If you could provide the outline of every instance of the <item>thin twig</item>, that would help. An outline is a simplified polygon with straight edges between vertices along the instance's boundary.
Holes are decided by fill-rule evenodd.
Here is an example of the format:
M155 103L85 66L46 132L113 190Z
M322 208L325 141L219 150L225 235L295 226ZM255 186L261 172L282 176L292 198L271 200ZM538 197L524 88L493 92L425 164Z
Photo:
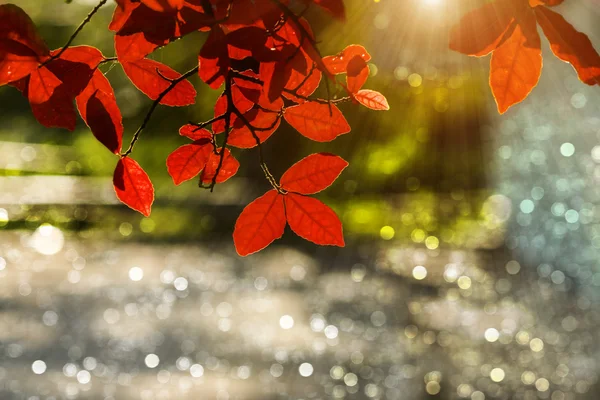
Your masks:
M66 44L62 47L60 51L49 58L45 62L40 65L40 67L45 65L51 61L55 59L60 57L72 43L84 27L89 23L91 19L103 5L107 3L108 0L101 0L90 12L70 37Z
M142 131L143 131L150 120L153 113L162 100L177 84L193 75L198 72L199 67L197 66L182 75L178 78L171 81L169 86L154 100L142 123L135 133L126 152L121 153L121 157L126 157L132 152L135 145Z

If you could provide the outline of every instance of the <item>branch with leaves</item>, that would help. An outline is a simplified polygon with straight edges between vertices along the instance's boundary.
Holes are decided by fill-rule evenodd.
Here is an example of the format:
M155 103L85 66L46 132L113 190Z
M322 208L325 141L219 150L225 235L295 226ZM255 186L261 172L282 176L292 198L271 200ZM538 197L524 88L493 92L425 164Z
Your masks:
M321 202L306 196L322 190L331 184L348 164L339 157L323 153L310 155L293 166L278 182L267 166L262 146L277 130L283 119L308 139L326 143L351 130L337 103L352 102L376 110L387 110L389 106L383 94L362 88L368 78L370 54L360 45L351 45L337 55L322 58L309 25L302 16L313 3L340 20L345 18L342 0L319 1L303 0L299 11L294 11L288 4L277 0L118 0L109 29L114 32L115 56L107 57L91 46L71 46L77 36L107 0L101 0L91 11L62 48L50 52L26 12L14 5L0 5L0 85L8 84L17 88L28 98L35 117L43 126L75 129L76 109L98 140L118 157L113 179L116 195L122 202L146 216L150 216L155 190L149 176L132 157L137 143L159 105L177 107L193 105L198 94L188 78L196 74L211 88L223 90L214 107L214 118L202 123L187 123L178 132L193 141L174 150L167 159L167 169L176 185L199 176L199 186L212 190L236 174L241 166L231 150L256 148L260 166L273 190L246 207L234 229L234 243L239 254L247 255L260 250L281 235L278 229L269 233L271 219L276 219L278 226L287 224L300 236L317 244L343 246L342 224L333 211ZM122 152L123 131L122 116L110 84L98 66L109 62L119 63L132 83L153 101L140 126L133 134L129 146ZM148 58L153 52L194 31L208 32L208 37L198 55L198 64L182 75L165 64ZM256 206L265 196L278 206L265 211ZM324 75L328 98L314 97ZM333 100L330 96L332 84L347 94ZM335 75L346 75L345 80L338 80Z

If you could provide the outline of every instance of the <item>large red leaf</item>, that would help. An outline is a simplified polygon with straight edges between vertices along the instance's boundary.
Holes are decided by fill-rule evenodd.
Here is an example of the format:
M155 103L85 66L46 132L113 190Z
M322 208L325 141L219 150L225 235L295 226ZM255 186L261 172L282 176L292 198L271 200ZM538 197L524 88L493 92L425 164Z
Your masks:
M237 219L233 235L234 243L237 253L241 256L246 256L261 250L283 235L286 223L286 219L283 198L276 190L271 190L264 195L256 199L245 208Z
M544 7L536 7L535 10L537 20L542 28L544 33L550 42L553 53L560 59L571 64L577 72L580 80L589 85L593 85L600 84L600 56L593 46L588 36L578 31L559 14L552 11Z
M171 86L170 80L179 79L181 75L169 67L156 61L148 59L142 59L132 62L125 62L121 63L122 67L129 78L137 88L147 95L150 99L155 100L166 90ZM186 80L182 80L163 97L159 104L170 106L185 106L195 103L196 96L196 92L192 84Z
M450 33L450 48L461 53L474 56L483 56L488 54L498 47L503 40L505 34L514 18L509 8L496 1L497 2L487 3L463 16L459 23L453 27Z
M281 187L287 191L305 194L313 194L323 190L331 185L348 165L346 161L339 156L327 153L316 153L308 156L299 161L292 166L285 172L280 181Z
M208 139L200 139L193 143L181 146L169 155L166 162L169 175L171 176L175 185L179 185L184 182L196 176L204 169L207 162L212 151L212 145Z
M90 81L86 87L76 98L77 107L82 118L86 123L96 138L112 152L118 155L121 149L123 131L122 116L120 110L117 104L114 92L108 80L100 70L95 70Z
M344 241L341 221L332 209L317 199L293 193L289 193L284 196L287 221L291 228L297 235L318 245L331 245L343 247L345 245Z
M341 112L334 104L329 104L313 101L290 107L285 110L284 117L287 122L299 132L308 138L318 142L326 142L334 139L338 136L350 132L350 126Z
M366 107L375 110L389 110L389 105L386 98L379 92L367 89L362 89L352 96L353 98Z
M137 162L130 158L124 157L119 160L115 169L113 179L114 189L119 200L131 208L139 212L148 217L151 212L151 207L154 200L154 188L147 174L140 166Z
M221 156L222 155L211 152L205 167L201 175L201 181L206 184L211 184L217 172L217 168L219 171L215 183L223 183L236 174L239 169L240 165L238 161L231 153L229 149L224 149L225 153L223 157L223 161L220 168L219 167Z
M523 20L524 24L518 24L509 38L499 47L495 50L492 56L490 74L490 85L498 106L499 113L504 113L513 105L525 99L537 84L541 75L542 63L541 43L536 28L535 20L532 16Z
M370 61L371 57L370 55L364 47L360 45L353 44L348 46L341 52L336 55L324 57L323 60L324 65L326 66L329 72L333 74L337 74L346 73L348 69L349 62L356 56L360 57L366 62Z

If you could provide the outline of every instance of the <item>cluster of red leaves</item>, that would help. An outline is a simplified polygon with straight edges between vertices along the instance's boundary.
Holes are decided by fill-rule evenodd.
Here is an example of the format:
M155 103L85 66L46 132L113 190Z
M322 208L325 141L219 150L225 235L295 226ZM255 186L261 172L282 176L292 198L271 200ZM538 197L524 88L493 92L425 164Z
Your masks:
M457 26L452 29L450 36L450 49L472 56L484 56L492 52L490 75L490 85L500 113L506 112L511 106L524 100L537 84L541 75L542 67L542 57L541 42L537 27L538 23L550 43L552 51L556 57L571 64L576 71L580 80L589 85L600 85L600 56L595 49L586 35L578 31L559 14L547 8L559 5L565 0L495 0L465 15Z
M70 47L49 51L27 14L15 5L0 5L0 85L9 84L18 88L29 100L35 117L45 126L74 129L76 121L74 103L83 119L100 142L120 157L114 172L113 183L118 199L148 217L154 198L154 189L149 177L130 155L136 142L158 104L169 106L186 106L196 103L196 91L187 78L197 73L202 81L214 89L224 88L214 107L214 118L207 122L183 125L179 133L194 141L176 149L167 159L168 171L176 185L198 176L200 185L212 188L235 175L240 166L229 148L259 148L261 167L273 189L247 206L236 222L234 242L239 255L248 255L265 247L282 234L287 222L296 234L317 244L344 246L341 222L333 211L321 202L305 195L316 193L331 185L348 163L338 157L328 154L312 154L291 167L277 184L263 159L261 144L274 134L283 119L305 137L318 142L328 142L351 130L337 103L348 101L376 110L390 109L383 94L362 88L370 73L368 63L371 57L361 45L351 45L335 56L321 57L309 24L301 15L312 3L343 21L345 13L342 0L134 0L116 0L117 4L109 29L113 31L116 57L107 59L97 49L88 46ZM154 102L142 125L135 133L127 150L122 152L123 125L120 111L110 84L98 67L115 59L135 86ZM182 75L164 64L148 58L153 51L195 31L207 32L208 36L198 55L198 66ZM312 97L322 81L326 82L328 97L335 89L336 100Z

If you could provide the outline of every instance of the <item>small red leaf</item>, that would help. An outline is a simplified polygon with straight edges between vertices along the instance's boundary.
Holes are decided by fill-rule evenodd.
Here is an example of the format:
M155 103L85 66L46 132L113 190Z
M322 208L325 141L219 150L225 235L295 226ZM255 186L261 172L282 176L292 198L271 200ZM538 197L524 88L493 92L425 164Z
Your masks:
M166 162L169 175L171 176L175 185L179 185L184 182L196 176L204 169L207 162L212 151L212 146L208 139L200 139L193 143L181 146L169 155Z
M40 104L49 100L58 86L63 82L46 67L40 67L42 68L37 68L31 72L30 76L28 92L28 99L31 104Z
M147 174L140 166L137 162L130 158L125 157L120 159L115 169L113 180L114 188L117 196L124 204L148 217L151 212L151 207L154 200L154 188Z
M330 104L310 101L306 103L290 107L285 110L284 117L287 122L299 132L308 138L318 142L327 142L333 140L338 136L350 132L350 126L341 112L334 104Z
M114 92L109 82L100 70L95 70L93 74L92 78L86 87L76 98L77 107L82 118L90 128L95 137L113 153L118 154L121 150L123 130L122 117L120 110L117 104Z
M280 181L281 187L287 191L303 194L313 194L323 190L331 185L348 165L346 161L339 156L327 153L317 153L310 155L299 161L292 166L285 172Z
M389 105L386 98L380 93L376 91L365 89L363 89L354 94L353 98L366 107L375 110L389 110Z
M367 50L363 46L354 44L348 46L341 52L336 55L332 56L328 56L323 58L323 62L329 71L329 72L333 74L337 74L346 73L348 69L349 62L356 56L360 57L366 62L370 61L371 57Z
M170 80L179 79L181 75L169 67L156 61L144 58L133 62L123 62L121 64L125 72L135 86L153 100L158 99L161 94L171 86ZM196 92L192 84L186 80L182 80L163 97L159 104L170 106L185 106L195 103L196 96Z
M229 149L224 149L225 153L223 159L220 169L219 166L221 155L211 152L205 167L201 175L201 181L206 184L211 184L218 168L220 170L215 183L223 183L236 174L239 169L240 165L238 161L231 153Z
M234 243L237 253L241 256L246 256L259 251L266 247L275 240L282 236L285 228L286 220L283 198L276 190L270 190L264 195L256 199L245 208L237 219L233 235Z
M345 245L344 241L341 221L333 210L319 200L309 197L293 193L289 193L284 196L287 221L293 231L299 236L318 245L331 245L343 247Z
M244 115L249 124L254 127L256 135L261 143L267 140L278 128L280 124L280 115L276 112L267 111L257 108L251 110ZM256 139L250 130L241 119L236 119L233 124L233 128L229 136L228 144L240 148L254 148L257 144Z
M192 124L186 124L179 129L179 135L187 137L193 140L207 139L211 139L212 137L211 133L205 129L201 129L196 126Z
M347 82L347 90L351 93L355 93L359 91L368 79L370 71L368 66L364 59L358 56L354 56L349 62L348 64L346 80Z

